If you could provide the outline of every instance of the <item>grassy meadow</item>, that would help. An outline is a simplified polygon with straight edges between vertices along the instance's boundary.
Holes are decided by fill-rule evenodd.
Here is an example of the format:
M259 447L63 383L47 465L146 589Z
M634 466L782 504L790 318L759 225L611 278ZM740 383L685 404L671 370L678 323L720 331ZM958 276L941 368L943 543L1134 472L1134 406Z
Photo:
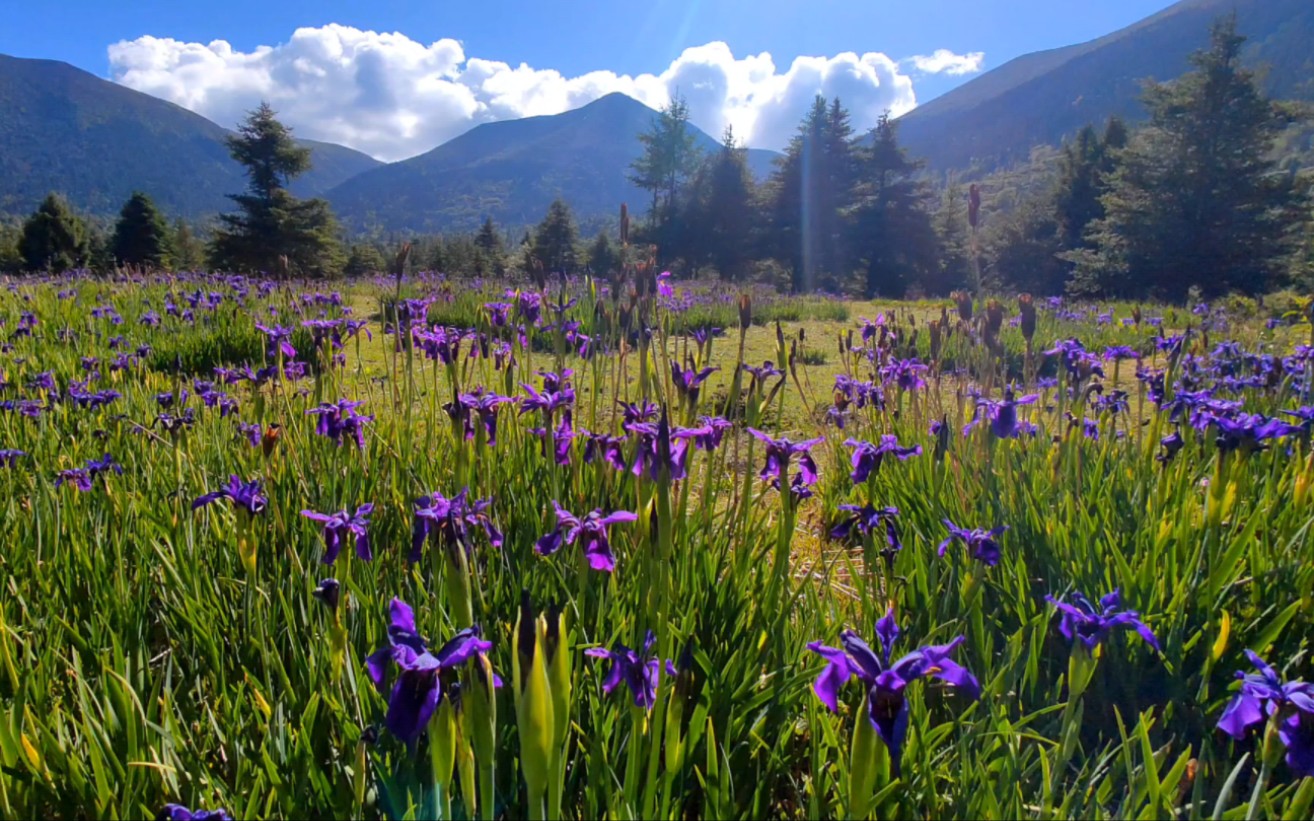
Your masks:
M1309 652L1314 632L1314 524L1310 317L1297 311L1274 317L1243 303L1177 307L1008 299L876 304L749 293L637 274L626 281L504 284L421 276L324 284L203 276L4 280L0 305L0 817L201 818L221 810L233 818L1308 818L1314 797L1314 691Z

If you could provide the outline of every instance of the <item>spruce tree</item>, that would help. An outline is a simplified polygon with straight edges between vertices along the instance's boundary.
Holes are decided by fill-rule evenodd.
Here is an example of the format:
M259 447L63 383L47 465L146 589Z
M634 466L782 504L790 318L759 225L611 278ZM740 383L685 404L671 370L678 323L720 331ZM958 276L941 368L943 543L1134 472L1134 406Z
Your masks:
M811 290L827 280L833 283L845 275L850 261L842 250L845 237L846 216L852 203L856 167L850 142L851 130L846 112L837 99L829 107L824 97L818 95L776 167L769 184L770 198L768 251L790 268L792 289L797 292Z
M109 254L117 265L142 267L157 270L166 270L172 265L172 253L170 232L167 223L148 195L136 191L122 208L109 245Z
M1107 215L1091 228L1095 250L1068 255L1077 265L1073 288L1079 292L1127 295L1153 294L1181 301L1195 285L1208 297L1232 291L1263 293L1285 275L1305 199L1292 176L1281 174L1270 152L1279 134L1291 120L1291 109L1264 97L1253 73L1240 67L1244 37L1237 33L1234 15L1215 23L1210 47L1192 56L1193 70L1172 83L1149 85L1143 99L1151 120L1120 153L1121 161L1102 200Z
M754 213L755 185L747 165L745 149L738 145L732 129L727 127L719 150L706 159L691 188L684 221L687 225L692 259L697 265L711 264L722 279L737 281L745 276L751 259Z
M170 246L172 250L174 267L180 271L202 271L205 267L205 247L201 240L197 238L190 225L180 217L173 222Z
M88 234L85 224L69 207L62 197L51 192L37 209L24 223L18 249L27 270L60 273L85 265L88 257Z
M921 165L909 158L897 139L897 127L887 114L882 116L871 133L871 145L859 154L860 181L855 188L856 204L852 243L865 267L865 294L870 298L879 294L900 297L911 287L938 273L938 241L930 216L925 207L925 185L915 177Z
M696 130L690 125L687 102L677 95L654 117L649 130L637 136L643 148L642 155L631 164L630 181L637 187L650 193L652 198L643 240L658 246L659 254L666 259L681 255L685 250L679 218L679 198L686 183L699 167L701 153L696 144Z
M595 276L604 277L613 272L619 266L619 254L606 231L600 231L589 248L588 259L589 267Z
M559 197L550 206L545 218L535 229L529 255L543 266L544 272L569 274L574 272L577 258L576 248L578 241L577 230L569 206Z
M344 273L348 276L361 276L373 273L379 273L387 270L387 263L381 251L372 243L358 243L351 246L344 268Z
M245 167L248 180L248 193L229 196L239 206L239 213L220 215L222 227L216 231L210 247L211 262L217 269L272 272L285 270L291 273L319 275L336 272L341 266L342 256L337 224L326 201L319 199L298 200L285 189L288 183L310 168L310 150L296 144L289 129L280 123L267 103L261 103L226 141L232 157Z
M951 180L947 186L932 220L940 250L938 263L933 274L927 277L922 288L928 295L946 295L955 290L964 288L971 280L973 274L969 230L967 222L967 204L966 193L960 184Z

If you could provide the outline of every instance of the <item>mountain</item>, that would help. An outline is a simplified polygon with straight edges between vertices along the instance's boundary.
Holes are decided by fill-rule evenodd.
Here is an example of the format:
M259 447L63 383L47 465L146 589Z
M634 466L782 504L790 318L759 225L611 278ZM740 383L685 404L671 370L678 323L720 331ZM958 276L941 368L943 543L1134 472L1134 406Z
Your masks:
M900 139L913 155L924 159L932 171L975 168L986 171L1027 158L1034 145L1057 144L1089 122L1099 124L1115 114L1134 122L1145 117L1138 100L1145 79L1170 80L1189 70L1188 55L1208 44L1210 25L1222 15L1236 11L1239 32L1248 37L1245 56L1248 65L1265 68L1265 89L1275 98L1314 100L1314 2L1310 0L1183 0L1156 14L1114 33L1090 42L1021 56L917 108L899 119Z
M109 82L63 62L0 56L0 213L29 213L50 190L63 193L78 210L95 215L114 215L135 189L149 194L167 215L198 218L231 208L225 195L242 191L246 183L240 166L232 160L222 141L230 132L203 117L168 102ZM320 194L351 176L381 164L364 154L333 144L301 141L312 149L313 169L295 182L292 190L303 196Z
M378 226L387 230L423 232L476 229L486 216L505 226L524 226L539 222L555 197L565 197L579 221L588 221L615 215L623 201L642 213L649 196L628 182L629 167L642 151L637 135L648 129L656 112L624 94L612 93L570 112L482 124L422 155L363 172L326 194L344 225L355 230ZM776 152L749 149L748 164L759 180L769 173ZM702 150L716 150L718 142L699 130L695 137Z

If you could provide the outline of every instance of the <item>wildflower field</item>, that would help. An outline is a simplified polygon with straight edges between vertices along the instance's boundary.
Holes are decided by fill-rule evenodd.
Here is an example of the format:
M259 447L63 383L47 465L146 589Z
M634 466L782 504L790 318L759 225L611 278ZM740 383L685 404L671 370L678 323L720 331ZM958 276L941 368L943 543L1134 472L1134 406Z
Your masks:
M882 305L726 291L639 272L613 282L478 283L421 275L325 285L207 276L6 280L0 303L0 817L167 818L1220 818L1309 817L1314 808L1314 687L1308 651L1314 633L1312 340L1308 312L1269 318L1219 306L1085 305L1030 297Z

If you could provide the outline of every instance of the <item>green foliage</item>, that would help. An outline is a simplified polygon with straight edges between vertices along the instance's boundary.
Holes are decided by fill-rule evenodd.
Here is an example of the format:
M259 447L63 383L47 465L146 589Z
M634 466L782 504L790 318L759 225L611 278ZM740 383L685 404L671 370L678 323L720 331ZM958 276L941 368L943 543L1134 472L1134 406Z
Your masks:
M301 274L322 275L335 273L342 267L342 247L337 237L338 225L325 199L298 200L284 186L309 168L310 152L293 141L289 130L283 126L267 103L261 103L226 141L233 158L245 167L248 178L248 194L230 195L239 208L239 213L221 215L222 227L214 233L208 253L214 268L245 272L264 272L277 275Z
M163 216L156 208L150 197L140 192L135 192L122 209L109 245L109 254L117 264L155 270L166 270L172 265L172 239L169 228Z
M194 233L191 227L183 218L179 217L174 221L170 243L174 258L174 263L177 270L193 272L203 270L205 266L205 245Z
M19 244L21 236L21 231L19 227L0 223L0 272L9 273L16 272L24 268L24 260L19 251Z
M739 281L745 278L753 251L756 195L754 182L747 164L747 152L737 144L732 130L727 126L720 149L705 159L691 183L681 218L684 227L682 247L676 253L688 260L695 269L704 265L711 265L723 280Z
M939 240L925 205L927 195L926 186L915 177L920 167L898 143L896 123L885 113L871 132L871 144L857 152L857 181L854 191L852 234L849 244L865 268L865 294L869 299L878 295L899 298L915 283L924 283L939 272Z
M80 266L86 263L89 251L87 229L82 219L73 213L63 198L53 193L48 195L35 212L24 222L18 248L26 269L30 271L60 273Z
M355 243L350 246L348 257L343 272L348 276L358 276L386 271L387 263L379 248L372 243Z
M1304 193L1290 175L1275 174L1277 164L1270 154L1276 138L1290 120L1290 109L1265 98L1253 74L1242 67L1240 57L1245 38L1237 33L1233 17L1215 24L1210 48L1192 57L1194 70L1173 83L1150 85L1143 96L1151 121L1120 154L1120 164L1102 201L1108 215L1094 225L1092 236L1097 250L1070 255L1079 266L1072 286L1080 292L1137 295L1155 294L1180 301L1192 285L1199 285L1206 297L1237 290L1252 294L1266 291L1286 273L1295 227L1306 215Z
M531 267L537 265L546 273L574 273L578 263L578 234L570 208L563 199L556 199L549 207L547 214L534 231L533 240L528 252Z
M857 177L857 165L851 140L852 132L848 114L837 98L828 106L824 97L818 95L791 141L770 182L767 252L789 265L792 272L792 289L796 292L811 290L827 283L833 291L848 277L850 260L844 249L848 233L845 215Z
M203 117L174 104L55 60L27 59L0 55L0 213L25 214L36 208L49 191L58 191L82 214L100 219L114 219L125 200L135 191L145 192L167 213L196 221L217 213L226 206L225 192L236 190L242 178L241 168L231 160L223 142L229 132ZM315 169L296 182L292 190L299 196L316 196L355 174L381 164L369 156L341 146L304 141L313 151Z
M641 190L649 192L651 197L646 240L662 247L670 245L674 237L672 233L677 217L678 196L684 184L697 168L701 155L695 135L696 130L690 125L688 105L683 98L677 94L653 119L648 130L637 135L642 154L631 164L630 181Z
M600 231L589 248L588 257L588 266L594 274L604 277L618 269L620 261L620 254L618 250L612 243L608 232Z

